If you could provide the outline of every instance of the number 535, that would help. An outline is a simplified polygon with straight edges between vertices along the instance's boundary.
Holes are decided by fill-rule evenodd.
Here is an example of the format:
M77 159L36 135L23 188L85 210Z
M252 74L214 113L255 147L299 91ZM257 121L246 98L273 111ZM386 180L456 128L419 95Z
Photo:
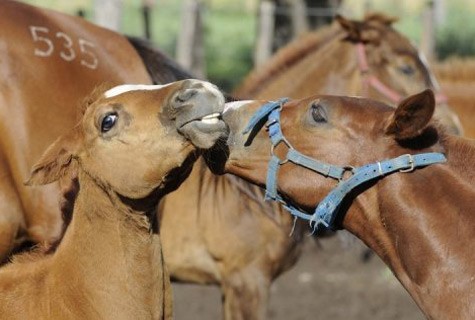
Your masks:
M41 57L49 57L54 53L55 47L48 28L39 26L30 26L30 30L33 40L37 43L38 47L34 51L34 55ZM99 61L93 50L95 46L94 44L81 38L78 38L78 42L80 53L80 64L91 69L97 69ZM62 41L62 45L59 52L60 57L64 60L70 62L76 59L77 55L73 47L74 43L70 36L60 31L51 36Z

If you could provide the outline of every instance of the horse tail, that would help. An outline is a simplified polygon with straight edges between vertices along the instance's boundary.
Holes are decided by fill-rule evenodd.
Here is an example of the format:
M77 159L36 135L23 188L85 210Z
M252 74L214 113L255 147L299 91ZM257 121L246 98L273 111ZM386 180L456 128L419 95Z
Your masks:
M197 78L191 74L191 73L180 66L172 59L153 45L150 41L141 38L130 36L126 36L129 42L135 49L141 58L154 84L165 84L170 82L192 78Z

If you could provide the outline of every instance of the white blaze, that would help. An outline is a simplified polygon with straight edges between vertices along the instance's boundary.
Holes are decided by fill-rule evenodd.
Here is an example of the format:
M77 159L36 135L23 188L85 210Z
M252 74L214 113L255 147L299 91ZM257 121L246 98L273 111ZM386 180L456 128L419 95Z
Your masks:
M163 85L152 85L134 84L130 84L120 85L110 89L104 93L105 98L110 98L124 93L132 91L145 90L154 90L163 88L170 85L171 83Z

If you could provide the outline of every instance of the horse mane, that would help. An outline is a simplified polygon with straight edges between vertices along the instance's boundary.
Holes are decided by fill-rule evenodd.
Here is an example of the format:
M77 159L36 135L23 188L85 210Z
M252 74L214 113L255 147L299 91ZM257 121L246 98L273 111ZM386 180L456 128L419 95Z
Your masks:
M292 67L308 55L320 49L326 44L333 40L338 39L338 35L346 33L336 21L330 25L323 27L315 31L304 34L280 49L263 65L255 69L246 77L242 83L233 93L236 96L243 99L251 98L274 77L280 75L288 69ZM363 20L359 24L371 27L388 27L399 19L379 12L372 12L365 15Z
M242 83L232 94L243 99L250 98L262 87L275 76L280 74L297 63L303 58L313 52L319 49L330 41L335 39L337 35L344 31L335 23L329 26L323 27L316 32L306 33L282 48L275 54L263 65L255 69L246 77Z

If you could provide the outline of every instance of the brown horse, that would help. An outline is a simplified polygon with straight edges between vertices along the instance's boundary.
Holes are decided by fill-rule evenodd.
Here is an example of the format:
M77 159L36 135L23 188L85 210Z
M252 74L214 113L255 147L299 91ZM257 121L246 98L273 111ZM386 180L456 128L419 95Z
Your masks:
M218 118L224 107L224 97L216 87L207 82L195 80L186 80L162 86L149 85L134 86L124 85L113 88L91 99L82 119L75 127L52 144L33 168L28 185L47 184L69 175L71 170L77 175L79 192L74 200L73 219L54 255L29 255L21 261L4 266L0 271L0 290L2 294L0 313L6 319L172 319L172 296L168 274L163 261L155 214L159 200L167 193L176 189L187 176L201 151L211 147L227 131L224 122Z
M0 184L0 260L25 240L50 243L60 237L63 223L58 205L58 184L42 188L25 188L23 182L30 168L46 146L75 123L78 106L88 92L102 82L129 83L152 83L163 83L191 76L178 68L174 62L135 39L127 39L120 35L93 25L81 19L11 1L1 1L0 10L4 15L0 25L5 32L1 36L7 46L0 46L2 56L0 72L0 111L3 116L0 128L0 171L3 175ZM206 170L201 162L176 194L163 202L160 218L165 259L174 280L217 284L223 287L225 318L265 318L269 286L272 280L296 261L298 239L287 237L291 230L291 219L276 205L264 205L259 197L260 191L249 193L247 183L231 177L216 177ZM71 192L65 187L66 202L62 206L66 213L70 210ZM226 213L230 218L224 218L221 213Z
M473 141L447 134L446 128L431 120L435 106L434 96L430 89L401 101L397 109L373 100L335 96L315 96L282 104L259 101L235 102L226 106L223 117L231 132L227 141L228 152L221 162L216 161L222 153L215 154L213 163L214 171L231 173L267 189L267 197L283 202L294 215L309 220L312 227L323 224L333 228L343 227L358 237L377 253L391 269L429 319L473 319L475 315L475 248L475 219L473 201L475 194L475 145Z
M4 18L0 22L2 33L0 80L0 111L3 119L0 128L0 170L2 177L0 184L0 260L4 260L12 249L16 249L26 240L36 243L50 243L61 236L63 223L58 205L58 184L40 188L27 188L22 184L29 170L46 146L75 123L78 107L84 96L102 82L121 83L162 83L191 77L171 60L135 39L127 39L120 35L93 25L81 19L11 1L1 1L0 8ZM197 180L198 169L192 172L193 180L181 188L181 199L174 206L173 198L164 204L160 222L166 235L165 260L170 260L170 273L175 280L223 284L226 317L238 318L239 314L265 313L267 293L270 281L295 259L291 251L296 243L286 235L291 231L280 226L288 217L272 222L265 228L269 233L263 233L260 224L267 225L269 220L261 211L273 214L272 206L262 206L261 200L247 202L247 196L241 192L242 182L229 183L237 179L216 178L207 171L204 180ZM214 210L235 212L234 219L217 220L202 213L214 212L207 209L210 202ZM228 187L220 196L214 193L212 184L206 189L209 180ZM231 233L252 242L228 242L225 237ZM71 194L68 183L63 208L68 213ZM201 219L198 229L194 226L187 228L182 221L195 221L197 216ZM200 201L200 194L195 190L208 190L209 200ZM277 231L281 240L270 241L269 236ZM183 218L174 223L178 211ZM238 219L240 212L250 218ZM193 200L188 205L182 198ZM237 229L237 220L242 227ZM192 242L183 240L192 237ZM208 227L207 220L213 220Z
M293 220L279 205L261 203L262 191L240 180L227 177L215 177L201 165L196 165L189 177L177 192L167 196L163 204L160 224L164 227L161 236L165 257L173 279L179 281L221 285L223 294L225 319L262 319L266 317L270 285L281 273L292 267L299 257L303 236L306 231L298 222L292 233ZM377 82L392 103L412 91L428 87L437 88L437 84L418 52L409 40L391 27L394 20L383 15L372 15L361 21L352 21L339 17L336 24L302 38L280 51L261 69L254 71L235 94L246 97L261 98L272 98L282 94L297 97L319 91L324 92L352 94L365 94L376 97L384 97L372 85ZM447 115L442 117L459 132L458 119L446 107L441 94L439 110Z
M14 247L26 239L35 243L52 242L60 235L62 223L58 205L58 185L54 184L43 188L27 188L23 183L35 161L46 147L75 123L79 103L96 86L107 81L113 83L151 83L149 75L136 51L124 37L105 29L99 28L81 19L11 1L0 1L0 10L2 17L0 24L0 161L0 260L3 260Z
M336 22L329 26L299 38L277 52L267 63L250 73L241 86L234 92L235 96L245 99L274 99L284 96L295 98L301 98L315 94L359 95L376 99L392 104L400 102L404 97L427 88L439 92L439 86L422 56L406 37L391 26L397 19L376 13L368 15L361 21L353 21L340 16L336 16ZM449 107L445 96L440 93L436 95L438 103L436 114L455 134L462 134L462 129L458 117Z

